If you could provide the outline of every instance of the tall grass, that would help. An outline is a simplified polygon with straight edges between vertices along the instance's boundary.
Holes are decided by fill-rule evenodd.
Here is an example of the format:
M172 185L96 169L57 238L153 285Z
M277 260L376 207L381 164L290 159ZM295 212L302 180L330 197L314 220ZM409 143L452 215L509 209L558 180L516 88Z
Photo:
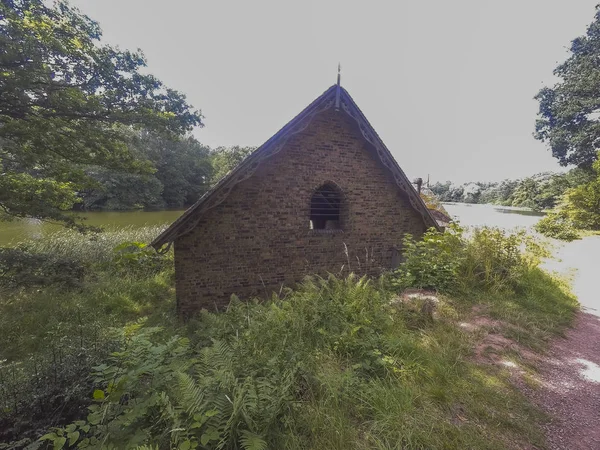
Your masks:
M0 358L0 408L0 440L21 437L28 443L48 431L48 439L60 448L67 433L84 445L101 442L119 448L133 448L139 444L154 448L249 449L496 449L544 445L539 426L544 417L511 385L509 370L473 360L477 335L464 331L457 323L470 320L473 304L485 304L487 312L504 323L504 332L529 348L538 349L570 323L577 305L566 284L538 269L540 251L532 243L523 254L524 239L494 230L481 230L466 238L458 229L445 234L429 233L422 242L407 241L405 260L397 272L372 281L365 278L308 278L295 289L269 301L241 301L234 298L224 313L205 312L185 325L174 322L173 267L168 264L153 272L125 269L116 262L114 248L124 241L149 241L161 230L156 226L89 237L63 232L48 240L25 244L28 251L71 258L87 265L90 270L81 285L15 289L0 299ZM421 287L441 291L434 322L416 306L397 301L399 292L407 287Z
M18 247L25 247L34 253L59 255L76 261L96 263L109 261L113 256L113 249L123 242L140 242L148 244L165 229L166 225L155 225L140 227L124 227L118 230L108 230L97 233L89 233L83 234L74 230L64 229L55 232L41 238L24 241L17 244Z
M442 297L440 311L435 322L422 321L406 311L407 306L393 301L394 292L386 288L386 283L354 278L310 278L284 298L262 303L233 301L223 314L205 312L187 329L187 338L158 336L157 331L143 328L130 332L127 342L97 373L103 400L91 408L90 431L85 434L126 449L140 443L166 448L186 447L237 449L268 448L297 449L502 449L515 442L541 446L544 440L537 425L543 418L511 384L509 372L492 366L481 366L472 360L474 337L455 325L463 299ZM573 303L568 295L547 292L546 313L555 314ZM511 297L527 316L534 304ZM529 294L539 298L541 285L533 285Z

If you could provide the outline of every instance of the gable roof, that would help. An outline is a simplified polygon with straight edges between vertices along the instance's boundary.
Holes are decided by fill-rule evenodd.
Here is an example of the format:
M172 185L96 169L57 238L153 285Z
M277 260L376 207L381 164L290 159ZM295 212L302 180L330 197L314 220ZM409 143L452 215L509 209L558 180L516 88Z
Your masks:
M412 208L420 214L427 227L439 228L437 221L433 218L429 210L388 149L347 91L337 83L328 89L274 135L262 145L249 155L236 167L225 176L156 238L150 245L157 249L194 229L204 212L220 204L228 195L235 185L251 177L261 162L277 153L283 148L290 137L306 129L316 115L333 107L337 111L343 111L356 121L363 137L375 150L381 162L392 174L396 184L407 197Z

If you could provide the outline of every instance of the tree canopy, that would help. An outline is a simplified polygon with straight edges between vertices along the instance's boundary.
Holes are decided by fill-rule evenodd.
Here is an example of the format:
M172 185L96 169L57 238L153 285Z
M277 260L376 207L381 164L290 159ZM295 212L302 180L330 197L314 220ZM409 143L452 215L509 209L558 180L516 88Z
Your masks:
M555 69L554 74L561 79L552 87L544 87L535 97L539 102L539 112L536 127L535 137L549 145L553 155L562 166L573 165L590 169L596 158L600 143L600 66L598 62L600 55L600 5L599 5L593 22L587 29L586 35L573 39L570 50L572 55Z
M152 165L133 154L128 144L129 134L123 130L142 128L158 133L163 139L176 139L196 126L202 126L201 115L188 104L184 95L166 87L156 77L142 72L147 63L141 52L123 51L100 42L101 30L97 23L62 1L49 6L43 0L3 0L0 4L0 209L5 216L28 217L60 221L74 225L73 220L63 212L70 209L78 200L77 192L93 187L96 182L89 172L89 167L98 167L107 170L142 174L152 171Z

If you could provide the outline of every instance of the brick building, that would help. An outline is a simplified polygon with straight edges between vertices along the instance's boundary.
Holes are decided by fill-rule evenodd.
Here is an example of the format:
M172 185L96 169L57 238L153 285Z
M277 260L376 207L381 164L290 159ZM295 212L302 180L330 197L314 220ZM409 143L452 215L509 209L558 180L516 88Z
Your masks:
M341 273L351 271L361 274L375 275L398 264L402 238L407 233L419 236L429 227L439 226L404 173L346 90L341 87L337 84L327 90L226 176L157 238L152 244L157 249L174 243L178 313L187 316L203 308L212 309L225 307L233 293L242 298L269 295L300 280L307 274Z

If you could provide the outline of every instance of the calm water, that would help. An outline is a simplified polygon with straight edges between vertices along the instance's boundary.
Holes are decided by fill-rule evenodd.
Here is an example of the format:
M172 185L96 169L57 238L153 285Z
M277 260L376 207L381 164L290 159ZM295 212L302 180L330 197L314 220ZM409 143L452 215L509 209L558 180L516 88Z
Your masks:
M458 219L463 226L495 226L507 229L518 227L523 227L530 228L545 214L521 208L503 207L491 205L483 205L459 203L444 203L444 206L448 212L454 219Z
M140 227L148 225L157 225L170 224L183 213L183 210L167 210L165 211L139 211L117 212L91 212L79 214L78 215L86 218L85 223L89 225L101 227L108 229L117 229L125 227ZM61 228L58 226L40 222L35 220L19 220L11 222L0 222L0 246L4 246L13 243L32 238L40 238Z

